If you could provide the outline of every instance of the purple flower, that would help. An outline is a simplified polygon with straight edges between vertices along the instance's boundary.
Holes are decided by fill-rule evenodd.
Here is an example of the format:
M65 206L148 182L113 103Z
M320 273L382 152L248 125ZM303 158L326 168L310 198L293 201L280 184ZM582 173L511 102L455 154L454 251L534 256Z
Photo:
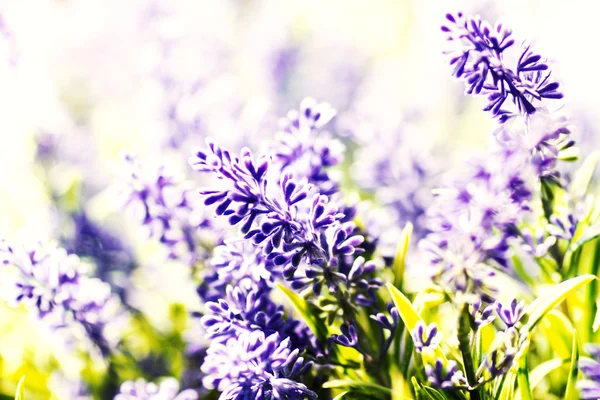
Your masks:
M579 361L579 368L583 373L587 379L580 380L577 384L582 399L587 400L598 399L600 395L600 346L593 344L588 344L584 347L586 351L592 358L585 357L581 357Z
M198 399L198 393L191 389L179 391L179 384L175 378L165 378L158 384L152 382L148 382L141 378L134 381L127 381L121 384L120 391L114 398L114 400L194 400Z
M519 302L514 298L508 307L506 307L499 302L495 303L496 312L500 320L503 322L507 329L513 327L518 323L524 312L525 304L523 301Z
M216 215L227 217L231 225L240 224L244 237L263 249L268 261L280 270L279 274L294 281L297 288L313 284L316 294L324 283L332 290L347 282L347 275L350 271L345 258L361 252L359 246L365 239L356 233L356 226L351 222L342 223L345 214L339 212L336 204L320 193L308 194L315 188L305 181L298 181L288 172L273 180L266 178L272 173L277 173L277 169L270 170L270 157L264 153L256 161L249 149L242 149L240 157L233 156L208 139L208 149L199 151L190 161L196 170L212 172L228 184L224 189L201 189L205 205L215 205ZM295 273L304 261L305 266L299 274Z
M467 382L462 371L458 370L457 363L453 360L448 361L446 365L441 359L437 359L433 366L429 364L425 365L425 371L428 383L434 388L449 389L456 387L462 387L467 386Z
M343 157L344 147L341 142L333 138L325 132L319 131L336 115L336 111L327 103L317 103L313 98L305 98L300 105L300 109L289 111L286 117L280 120L280 130L277 134L277 141L273 149L273 161L280 165L282 171L293 171L295 176L305 178L312 184L316 185L322 194L331 194L337 190L337 183L332 180L326 169L340 163Z
M13 304L23 304L41 320L46 321L53 329L66 328L83 329L89 339L105 354L109 352L111 345L104 335L104 327L116 321L121 311L119 307L120 303L117 297L111 293L111 289L108 284L96 278L91 278L84 273L84 268L76 255L70 255L63 249L52 243L40 244L32 248L17 247L2 243L0 247L0 259L6 268L12 268L8 279L11 279L12 289L3 294L6 299Z
M213 342L208 350L202 370L206 375L202 382L208 388L214 388L221 391L220 400L241 399L251 398L261 400L282 399L291 400L316 399L316 394L308 389L305 385L296 380L311 367L311 362L305 363L303 358L298 356L298 350L292 350L290 339L280 340L280 336L277 332L267 336L263 331L245 332L237 337L230 338L225 343Z
M144 169L135 157L126 154L125 161L127 168L126 183L123 189L126 207L135 208L139 215L141 224L148 229L150 236L157 237L161 244L166 247L169 257L175 259L180 259L191 265L206 257L209 249L205 243L219 242L219 231L204 216L197 213L203 211L200 207L196 207L193 200L191 191L187 189L171 175L167 174L164 166L160 166L157 170Z
M469 311L472 317L473 321L477 327L481 327L486 325L490 323L495 319L496 315L494 315L494 305L489 305L482 309L482 304L481 299L477 298L473 303L469 305Z
M561 99L563 95L560 91L559 83L551 79L549 67L540 55L533 53L528 44L524 44L515 68L508 67L504 60L504 52L513 46L512 32L499 23L493 28L478 16L463 17L460 12L456 15L447 14L446 18L451 23L441 27L448 35L447 39L455 45L455 49L447 52L450 56L450 64L454 66L453 75L465 82L468 94L487 95L489 104L483 109L498 117L502 125L497 128L494 134L499 143L512 150L516 148L527 149L531 154L531 158L539 176L555 176L554 166L559 152L572 146L574 142L568 139L570 132L567 119L557 112L549 112L541 100ZM508 97L516 107L516 112L506 107Z
M514 69L506 66L503 57L505 51L513 46L514 41L511 37L512 32L498 22L494 28L478 16L463 17L462 12L455 15L449 14L445 15L449 23L440 29L448 35L447 39L453 43L456 48L446 53L450 55L450 64L454 66L453 75L465 82L468 94L478 94L487 95L489 104L483 109L491 112L504 123L513 113L503 107L509 96L520 114L534 114L538 109L532 102L544 99L559 99L563 97L559 90L559 84L551 79L548 65L543 61L541 56L532 52L529 45L524 45L519 58Z
M447 289L449 293L476 293L490 300L494 290L489 283L489 278L495 274L494 269L509 267L508 243L517 233L516 225L529 213L530 208L529 203L532 192L529 182L533 179L533 174L529 169L526 154L504 150L491 154L485 162L475 163L469 171L452 185L437 191L435 200L428 212L430 234L419 244L429 256L431 265L435 268L434 279Z
M434 349L439 343L441 339L439 334L437 325L434 323L432 323L427 326L422 322L419 322L416 327L411 333L413 341L415 348L419 353L424 351L426 349Z

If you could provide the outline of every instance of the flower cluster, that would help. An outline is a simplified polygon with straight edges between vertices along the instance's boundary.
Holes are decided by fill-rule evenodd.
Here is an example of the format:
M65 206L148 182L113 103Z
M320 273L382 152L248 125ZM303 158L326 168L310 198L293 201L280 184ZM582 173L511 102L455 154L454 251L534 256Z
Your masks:
M593 358L582 358L579 362L579 368L585 375L587 379L580 381L578 385L583 400L589 400L598 398L600 395L600 362L598 361L600 358L600 346L593 344L586 345L586 352Z
M487 95L489 104L483 109L491 112L502 123L494 134L499 143L511 149L520 148L529 150L539 175L553 175L555 171L555 164L559 151L563 151L573 146L574 142L568 139L570 132L567 119L558 112L550 112L541 101L545 99L563 99L559 83L551 79L549 66L540 56L532 51L530 45L524 44L515 68L509 68L503 58L505 51L513 46L512 32L499 22L493 27L478 16L466 17L459 13L456 15L446 14L449 24L442 26L442 31L448 33L448 40L455 44L455 48L447 52L450 56L450 64L454 66L453 75L465 81L468 94ZM510 97L518 112L505 108L506 100Z
M430 234L419 244L430 254L430 263L435 268L434 279L451 293L475 293L488 298L494 290L489 281L497 268L504 270L509 266L509 240L517 235L516 225L528 214L532 192L531 174L527 173L527 159L523 154L502 150L482 162L474 164L470 171L453 186L438 190L436 199L428 211Z
M310 362L305 364L303 358L298 356L298 349L292 350L290 339L281 340L277 332L267 336L263 331L258 330L241 334L236 338L230 338L224 343L215 342L209 349L202 369L207 375L204 381L204 385L209 388L216 388L221 391L220 400L249 398L260 399L275 399L296 400L317 398L315 394L303 384L296 381L310 366Z
M123 196L125 200L125 206L132 208L134 213L139 215L140 223L147 228L150 236L157 237L160 242L167 249L169 258L178 259L192 265L206 257L213 243L218 242L219 233L212 223L201 214L203 210L194 206L194 201L191 190L185 188L184 183L180 183L161 166L155 170L145 169L135 156L127 155L124 158L127 168L126 182L123 188Z
M308 182L318 187L321 194L331 194L337 190L337 183L333 180L327 169L340 163L342 159L344 148L343 144L326 133L319 131L335 117L336 111L327 103L317 103L313 98L306 98L301 102L299 110L290 110L286 117L280 120L280 130L276 135L277 139L273 151L274 160L282 171L289 171L294 173L296 177L306 178Z
M469 94L487 94L489 103L484 110L490 111L502 121L506 121L511 115L510 111L502 108L509 96L520 113L533 114L538 110L533 104L533 100L552 99L559 99L564 96L559 91L559 83L550 79L549 66L543 61L541 56L531 51L529 45L525 45L514 69L506 66L503 57L505 51L513 46L512 31L499 22L493 27L478 16L464 17L462 13L445 15L449 23L441 27L442 31L448 34L447 38L455 44L457 48L447 52L450 56L450 64L454 66L453 75L464 80Z
M41 243L33 247L12 246L3 242L0 252L1 259L6 268L12 267L12 271L8 271L6 282L10 283L3 295L12 304L23 304L41 319L45 321L54 329L67 328L78 329L82 328L89 340L97 346L104 354L109 353L113 344L105 335L105 329L120 313L118 300L111 292L110 285L98 279L87 276L77 256L68 254L65 250L52 243Z

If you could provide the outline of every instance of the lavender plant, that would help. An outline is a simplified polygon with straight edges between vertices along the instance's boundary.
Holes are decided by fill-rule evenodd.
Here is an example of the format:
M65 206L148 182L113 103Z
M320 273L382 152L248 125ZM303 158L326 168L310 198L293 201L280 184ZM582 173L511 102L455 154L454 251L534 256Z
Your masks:
M550 65L526 43L513 67L506 60L514 45L511 31L499 22L493 27L479 17L448 13L442 31L447 35L453 75L465 82L467 94L488 96L486 108L496 119L492 146L442 175L428 168L426 155L415 154L407 139L391 132L390 142L359 140L360 126L343 127L354 134L342 136L332 122L338 112L328 103L306 98L274 126L264 125L276 134L260 147L251 142L236 152L211 137L189 157L190 168L208 180L198 180L198 192L160 167L151 170L130 155L125 157L124 205L138 217L136 227L147 231L176 263L155 262L171 276L182 263L193 268L190 273L174 285L186 304L169 304L165 324L160 295L141 297L135 279L146 272L141 264L132 275L126 291L97 271L108 271L120 262L112 252L128 253L131 266L139 263L120 236L88 218L86 205L72 207L75 235L62 237L69 251L50 243L29 248L1 243L3 294L9 304L21 307L51 332L63 334L67 344L87 344L72 347L83 365L75 376L57 375L62 382L72 382L70 397L107 399L220 400L392 399L447 400L597 398L600 392L598 334L600 216L594 195L594 172L600 156L591 153L574 171L560 162L576 160L569 121L560 114L561 87L550 75ZM180 94L202 97L210 79L191 89L164 70L163 81L169 117L175 130L169 151L179 150L195 135L203 136L201 112L184 122ZM38 162L53 154L51 141L38 144ZM388 220L383 229L368 217L379 213ZM393 255L384 249L391 236L396 241ZM146 314L130 305L149 303ZM23 399L24 383L21 379L16 398ZM282 64L275 75L290 74Z

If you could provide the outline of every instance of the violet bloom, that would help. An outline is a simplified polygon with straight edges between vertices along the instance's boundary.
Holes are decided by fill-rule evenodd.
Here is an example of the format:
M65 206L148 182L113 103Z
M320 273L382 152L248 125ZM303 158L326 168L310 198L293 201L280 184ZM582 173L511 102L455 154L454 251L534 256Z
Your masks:
M134 381L127 381L121 384L120 391L114 398L114 400L198 400L198 393L191 389L187 389L180 392L179 388L179 384L175 378L169 378L162 379L158 384L152 382L148 382L141 378Z
M447 52L451 56L450 63L454 68L453 75L465 82L468 94L487 95L489 104L484 108L498 118L502 125L497 128L494 135L500 144L511 150L526 148L531 154L532 162L536 167L539 176L556 176L554 166L559 152L573 146L574 142L569 139L570 132L567 119L558 112L549 111L544 100L563 99L559 83L550 78L550 69L542 57L531 50L529 45L524 44L515 67L509 67L504 60L504 53L513 46L512 32L500 23L496 24L494 28L478 16L463 17L459 12L457 15L446 14L449 24L442 26L442 31L448 34L448 40L455 45L455 49ZM507 107L509 97L516 108Z
M428 383L434 388L445 389L450 389L454 387L463 387L467 386L467 381L462 371L459 370L457 363L453 360L448 361L446 365L441 359L437 359L434 365L425 364L425 371Z
M438 190L436 199L428 211L430 233L420 244L430 257L430 263L435 268L434 279L451 293L474 293L484 297L485 301L493 301L494 288L488 282L498 268L505 269L509 267L508 242L517 235L516 224L529 214L531 193L530 185L533 175L528 169L527 155L516 152L502 151L491 155L483 162L475 164L469 172L452 186Z
M434 179L438 172L439 156L431 157L430 150L410 139L411 132L403 126L387 131L377 129L370 121L349 114L343 123L343 129L351 134L358 147L353 156L352 177L360 189L374 197L374 202L384 208L386 221L393 227L404 226L409 222L413 224L415 237L422 238L427 232L425 213L427 207L431 204ZM392 229L388 228L381 236L387 236ZM368 224L365 229L371 230Z
M235 338L231 338L225 343L213 342L208 350L202 370L206 375L203 381L205 387L218 389L221 393L219 400L240 400L244 399L271 400L277 399L284 400L293 400L316 399L316 394L310 390L303 384L296 380L311 367L311 362L305 363L303 358L298 356L298 350L292 350L290 339L280 340L279 333L274 333L268 336L262 331L246 332Z
M415 348L418 352L422 352L426 349L434 349L440 342L441 338L439 334L437 324L433 323L426 326L423 322L419 322L416 327L411 334L414 344Z
M161 244L165 246L168 252L169 258L179 259L191 265L207 257L209 251L212 247L213 243L218 241L218 230L202 215L197 214L203 210L194 205L191 191L185 188L184 184L178 181L161 166L156 170L145 169L136 158L127 154L124 159L128 169L123 192L126 207L137 208L141 224L148 229L150 236L157 237Z
M511 111L502 108L509 96L520 113L533 114L538 109L533 105L533 100L558 99L564 97L559 91L559 83L551 80L548 65L543 61L541 56L532 52L529 46L525 45L514 69L508 67L503 58L505 51L514 45L514 41L511 37L511 30L498 23L493 27L478 16L463 17L462 13L445 15L450 24L441 27L442 31L448 34L447 39L455 44L457 48L447 52L451 55L450 64L454 66L453 75L465 81L467 93L487 95L489 103L484 110L490 111L503 122L510 117Z
M343 144L328 133L321 130L336 116L336 111L327 103L317 103L313 98L306 98L301 102L299 110L290 110L286 116L280 120L280 131L276 134L277 139L273 149L273 162L279 165L282 171L291 171L298 178L306 178L308 182L317 186L321 194L331 194L337 190L337 182L333 181L327 169L340 163L343 158L344 148Z
M356 228L351 222L341 223L345 216L324 194L314 193L315 188L305 180L297 180L288 172L273 179L268 179L269 173L277 174L278 168L270 169L271 157L265 153L256 159L248 148L242 149L240 157L235 156L207 139L208 148L197 152L190 162L195 169L213 173L227 183L223 189L204 189L200 191L206 205L216 205L215 211L218 216L227 217L231 225L241 225L241 231L246 239L261 247L268 260L280 269L280 274L289 279L302 279L302 284L307 285L319 281L334 289L347 281L347 274L351 270L340 271L346 264L344 258L361 252L360 245L365 239L356 233ZM303 262L311 269L310 273L294 275Z
M595 344L588 344L584 347L586 351L592 358L585 357L581 357L579 361L579 368L583 373L587 379L580 380L577 384L582 400L591 400L600 398L600 346Z
M41 320L45 321L54 329L66 327L83 329L89 339L105 354L110 351L110 342L104 335L104 328L114 321L120 312L118 299L112 293L109 285L96 278L91 278L84 274L82 265L76 255L70 255L64 250L51 243L38 245L32 248L21 248L2 243L0 250L0 257L4 265L12 267L11 274L7 276L12 285L12 289L4 293L4 297L13 304L23 304Z

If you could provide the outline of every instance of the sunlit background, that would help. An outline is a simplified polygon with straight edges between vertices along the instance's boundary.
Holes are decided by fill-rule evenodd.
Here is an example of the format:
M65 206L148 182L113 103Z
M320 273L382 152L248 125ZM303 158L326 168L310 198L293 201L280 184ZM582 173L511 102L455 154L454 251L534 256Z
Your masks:
M596 2L584 0L436 1L432 0L330 1L70 0L0 0L0 237L27 240L55 238L72 244L78 228L73 215L84 216L122 239L126 270L106 272L110 282L127 290L127 302L143 312L154 330L165 333L173 328L179 303L188 311L196 307L195 289L182 262L165 261L160 246L137 229L134 216L125 211L118 190L123 152L136 153L146 164L164 164L187 179L195 179L186 162L194 149L210 136L237 149L246 144L256 149L277 130L277 120L307 96L329 102L338 112L333 133L345 141L368 147L374 163L382 148L397 152L399 163L406 159L440 160L432 169L449 169L488 143L492 121L481 111L482 99L462 97L463 85L453 80L443 52L446 43L439 27L446 12L479 13L491 20L501 19L512 28L516 38L532 38L537 50L552 62L554 73L564 84L566 102L580 146L589 150L598 145L600 92L597 14ZM3 307L0 311L0 393L12 397L19 377L27 375L29 398L72 398L63 391L65 382L77 382L85 365L76 357L67 357L60 340L45 332L23 310ZM140 355L149 352L152 342L137 344ZM193 325L187 324L183 335L194 338ZM361 176L361 165L349 169ZM361 178L368 188L369 174Z

